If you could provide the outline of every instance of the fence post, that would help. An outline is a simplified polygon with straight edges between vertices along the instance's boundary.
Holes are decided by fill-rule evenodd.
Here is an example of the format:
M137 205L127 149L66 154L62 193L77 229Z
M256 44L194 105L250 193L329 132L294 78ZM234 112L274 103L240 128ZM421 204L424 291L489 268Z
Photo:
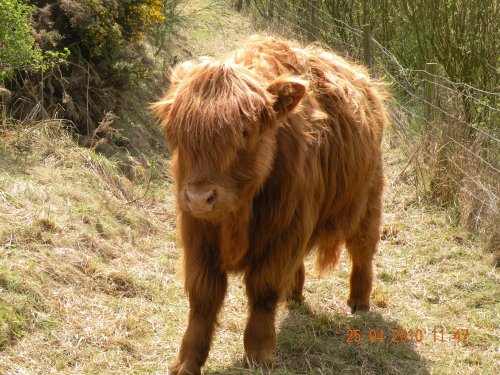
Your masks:
M0 80L0 109L2 126L4 133L6 133L7 127L7 115L6 117L7 110L7 106L6 101L7 103L7 91L3 86L3 82L4 81Z
M423 131L424 162L427 162L429 158L430 152L431 135L435 113L436 99L436 87L437 63L426 63L425 68L425 74L424 100L424 117L425 121Z
M429 124L434 120L436 101L436 87L437 63L426 63L425 68L425 77L424 100L424 116L426 123L425 125L427 129Z
M363 42L364 58L364 62L367 68L371 71L373 63L372 45L371 30L371 26L367 24L362 26L363 34Z
M311 23L313 27L313 31L314 33L314 28L315 26L318 27L317 20L317 12L318 0L316 0L311 3Z
M274 16L275 0L269 0L268 7L268 18L271 20L273 20Z

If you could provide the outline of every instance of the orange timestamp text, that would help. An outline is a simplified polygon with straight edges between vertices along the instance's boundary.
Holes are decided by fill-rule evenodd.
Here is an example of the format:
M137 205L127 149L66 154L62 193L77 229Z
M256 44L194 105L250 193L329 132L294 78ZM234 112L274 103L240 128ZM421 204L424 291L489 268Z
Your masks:
M441 342L450 341L459 343L463 343L467 342L470 330L461 328L450 330L446 330L443 328L435 328L431 331L420 329L408 329L400 328L380 329L372 328L372 329L364 331L360 329L346 329L346 343L355 343L368 342L372 343L381 342L406 343L419 343L423 341L425 337L430 336L431 342Z

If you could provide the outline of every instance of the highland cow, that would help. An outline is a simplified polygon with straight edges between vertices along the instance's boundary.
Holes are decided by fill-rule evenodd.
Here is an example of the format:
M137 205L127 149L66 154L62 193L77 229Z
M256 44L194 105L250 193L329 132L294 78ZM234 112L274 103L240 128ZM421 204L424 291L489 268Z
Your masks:
M247 360L268 364L272 362L276 340L275 319L277 304L283 298L301 301L305 275L304 258L314 248L317 252L317 265L320 270L332 268L337 261L344 242L352 262L348 303L352 312L369 310L373 275L372 262L378 242L382 208L383 172L381 156L381 140L387 116L383 103L384 95L379 84L370 79L365 69L347 61L330 51L314 46L299 49L288 42L268 37L254 37L247 47L222 61L203 58L195 62L185 62L173 69L170 88L165 97L154 106L165 129L167 142L173 153L172 169L177 190L178 224L184 252L185 287L190 303L189 321L177 358L171 369L172 374L199 374L207 358L218 314L226 292L228 272L244 272L249 314L243 339Z

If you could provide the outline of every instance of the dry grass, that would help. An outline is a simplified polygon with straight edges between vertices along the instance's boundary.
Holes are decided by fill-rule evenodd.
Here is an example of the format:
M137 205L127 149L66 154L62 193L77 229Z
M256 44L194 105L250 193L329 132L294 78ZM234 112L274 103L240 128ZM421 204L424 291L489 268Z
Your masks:
M19 127L3 135L1 144L2 166L0 173L0 254L3 260L0 270L0 345L3 349L0 356L0 372L26 370L36 373L55 371L77 371L83 367L88 372L110 371L119 364L125 369L139 358L137 348L151 347L168 335L167 316L158 312L168 306L164 303L174 283L174 259L178 256L172 241L175 216L171 189L159 170L151 170L152 181L130 180L120 171L120 157L109 158L77 145L58 124L49 122ZM130 169L137 164L146 169L138 159L127 155L125 160L133 159ZM156 358L150 363L161 368L164 358ZM141 355L141 370L149 366ZM183 293L176 293L181 300Z
M498 150L500 131L494 124L500 120L498 113L491 111L487 114L485 108L477 107L476 111L483 110L466 121L472 125L468 126L460 119L467 118L464 112L463 106L457 93L443 90L440 94L441 102L440 107L443 112L438 113L432 126L427 125L423 136L427 139L428 147L421 153L424 157L424 177L428 184L428 191L427 195L433 202L455 210L459 222L472 233L478 234L489 238L493 232L500 233L498 226L500 218L499 198L500 192L500 173L498 169L500 165ZM485 128L475 129L479 125Z
M164 373L177 352L186 322L188 307L176 269L180 252L175 243L175 217L173 192L166 171L168 160L161 141L141 123L148 120L134 108L122 114L124 146L103 145L98 152L83 147L55 122L17 126L0 136L0 349L0 374L44 373L127 374ZM491 253L484 252L480 243L453 225L447 212L428 208L419 199L412 184L411 170L403 171L408 162L400 148L399 139L389 134L385 144L388 180L383 236L376 261L378 277L373 294L372 312L354 316L348 314L346 302L349 262L344 256L336 271L320 279L312 272L313 259L308 259L304 305L280 306L278 320L278 342L275 368L271 370L258 367L246 368L242 362L246 299L240 277L233 276L205 372L210 374L497 374L500 369L499 325L500 317L500 274ZM392 328L423 330L423 340L419 343L392 343ZM442 327L446 330L469 329L468 342L456 343L448 333L442 342L434 342L432 329ZM231 28L212 36L214 41L227 39L231 32L242 38L239 25L248 21L226 9L224 16L231 19ZM370 343L370 329L385 330L386 342ZM348 329L360 329L363 343L347 343ZM204 17L216 17L206 8ZM200 0L189 6L207 3Z

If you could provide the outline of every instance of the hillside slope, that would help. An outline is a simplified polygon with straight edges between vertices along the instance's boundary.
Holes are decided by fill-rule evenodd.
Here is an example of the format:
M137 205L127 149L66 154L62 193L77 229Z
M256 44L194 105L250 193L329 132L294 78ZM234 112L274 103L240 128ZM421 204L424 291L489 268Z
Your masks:
M99 144L72 137L59 121L13 126L0 137L0 373L22 373L121 374L164 373L176 355L185 326L188 308L177 266L181 251L176 244L174 195L168 168L168 157L161 135L146 111L147 100L131 93L127 109L120 116L120 131ZM388 132L385 144L385 164L388 179L382 240L376 260L378 279L374 287L372 312L356 316L348 315L345 301L348 285L349 260L344 256L336 271L322 278L314 275L312 256L308 261L305 292L306 306L280 306L278 321L278 344L274 374L331 374L342 373L409 374L495 374L500 368L499 336L500 298L500 276L492 255L484 252L475 240L451 225L446 213L422 205L408 181L407 160L401 151L398 137ZM178 60L206 54L220 55L233 48L255 31L249 19L235 13L225 5L203 0L189 2L184 10L186 27L178 33L174 54ZM245 369L242 362L246 301L241 280L236 276L232 280L205 372L210 374L267 373L267 369ZM402 342L403 330L422 333L422 342ZM349 330L360 329L362 342L348 343ZM370 342L370 330L377 333L376 342ZM460 338L449 333L459 330Z

